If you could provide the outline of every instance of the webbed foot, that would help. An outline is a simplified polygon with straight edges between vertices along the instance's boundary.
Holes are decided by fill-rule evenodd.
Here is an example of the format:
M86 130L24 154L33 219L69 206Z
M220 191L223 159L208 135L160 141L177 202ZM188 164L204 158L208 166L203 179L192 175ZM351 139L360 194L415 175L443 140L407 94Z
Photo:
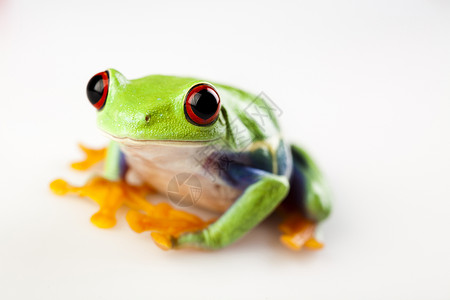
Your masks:
M123 204L131 209L127 214L126 218L131 228L136 232L152 231L151 235L156 244L161 248L166 250L172 248L171 240L183 233L187 232L200 230L211 224L194 215L183 211L177 210L166 203L162 203L155 205L148 202L145 197L153 190L145 186L135 186L129 185L125 180L117 181L111 181L101 177L94 177L87 182L84 186L79 187L73 186L61 179L57 179L50 184L51 189L56 195L74 194L82 197L86 197L90 198L99 204L100 210L91 217L91 222L98 227L103 228L112 228L116 223L116 212Z
M315 238L314 235L316 228L316 223L303 217L299 212L295 212L291 213L288 213L284 218L283 222L279 226L279 230L283 233L280 239L283 245L293 250L299 250L305 247L309 249L316 250L323 248L324 245Z
M174 240L184 233L201 230L205 228L214 221L204 221L200 218L192 214L172 208L168 203L160 203L156 205L152 205L151 210L147 209L144 214L134 210L129 211L126 218L130 226L135 232L140 233L146 231L152 231L151 236L156 244L163 250L168 250L173 248Z
M98 227L103 228L112 228L116 223L116 212L123 204L132 207L141 208L150 203L145 201L145 196L150 190L146 187L140 187L128 185L125 181L111 181L101 177L94 177L88 181L85 185L79 187L70 185L65 181L61 179L57 179L50 184L51 189L56 195L74 194L82 197L86 197L90 198L99 204L100 210L91 217L91 222Z

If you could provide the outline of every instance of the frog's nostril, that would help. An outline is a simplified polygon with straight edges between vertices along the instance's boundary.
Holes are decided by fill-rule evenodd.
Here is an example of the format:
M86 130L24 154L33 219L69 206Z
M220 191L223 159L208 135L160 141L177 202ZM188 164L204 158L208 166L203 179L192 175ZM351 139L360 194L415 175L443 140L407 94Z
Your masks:
M150 114L147 114L145 118L145 121L148 123L149 122L151 118Z

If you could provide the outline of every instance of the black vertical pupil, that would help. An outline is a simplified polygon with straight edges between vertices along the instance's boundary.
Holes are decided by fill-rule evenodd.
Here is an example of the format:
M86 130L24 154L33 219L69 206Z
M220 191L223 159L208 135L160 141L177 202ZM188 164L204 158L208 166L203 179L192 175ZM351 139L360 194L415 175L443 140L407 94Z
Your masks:
M205 120L210 118L216 113L218 105L217 99L213 93L207 89L203 89L194 94L191 99L190 104L194 113L199 117Z
M94 75L96 76L92 77L88 83L87 88L87 96L90 102L94 105L100 100L103 94L104 89L104 85L102 76L100 75Z

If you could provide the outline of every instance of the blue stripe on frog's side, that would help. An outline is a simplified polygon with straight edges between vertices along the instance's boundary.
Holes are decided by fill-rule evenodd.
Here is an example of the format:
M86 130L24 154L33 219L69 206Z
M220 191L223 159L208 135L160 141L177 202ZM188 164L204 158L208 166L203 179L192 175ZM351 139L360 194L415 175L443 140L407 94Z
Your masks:
M247 187L256 182L265 174L267 174L267 172L263 170L254 168L250 166L246 166L239 164L231 163L228 167L223 174L225 180L232 186L241 190L245 190Z
M214 152L210 157L209 162L202 167L208 168L210 174L213 169L225 182L234 187L242 190L254 183L264 173L270 173L289 177L292 171L292 159L290 151L284 142L280 142L274 154L266 148L262 147L256 149L252 151L235 152L225 151Z
M123 151L120 150L119 165L119 170L120 178L124 178L128 169L128 165L126 161L126 157Z

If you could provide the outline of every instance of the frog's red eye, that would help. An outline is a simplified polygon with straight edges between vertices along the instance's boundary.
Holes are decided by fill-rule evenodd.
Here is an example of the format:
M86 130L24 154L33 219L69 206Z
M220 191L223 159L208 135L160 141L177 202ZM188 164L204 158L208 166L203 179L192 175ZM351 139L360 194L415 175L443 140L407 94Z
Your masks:
M92 77L88 83L86 88L87 96L89 100L94 107L99 110L104 106L108 94L109 76L109 71L105 71L97 74Z
M219 114L220 108L220 98L216 90L211 86L207 84L198 84L190 89L186 96L184 109L187 120L191 123L198 126L205 126L209 125L213 123L217 120Z

